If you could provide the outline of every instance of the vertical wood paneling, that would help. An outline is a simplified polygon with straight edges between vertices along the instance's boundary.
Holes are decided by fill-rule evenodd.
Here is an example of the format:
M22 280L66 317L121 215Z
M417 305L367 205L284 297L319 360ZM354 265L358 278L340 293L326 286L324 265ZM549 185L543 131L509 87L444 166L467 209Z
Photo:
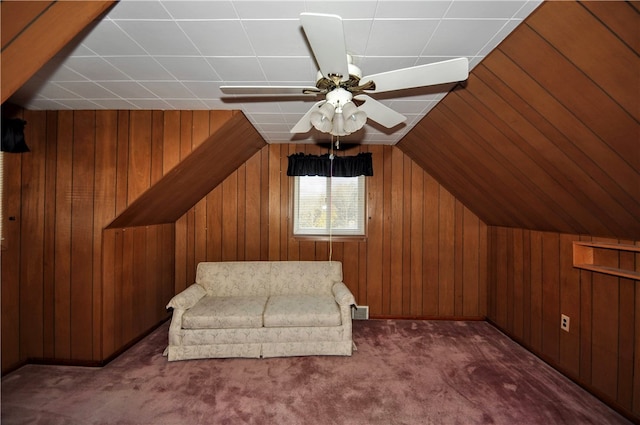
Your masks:
M26 135L31 153L5 156L3 207L2 303L2 370L7 371L30 358L77 362L100 362L117 352L167 316L164 306L175 292L179 260L184 272L181 284L186 286L187 279L196 271L185 266L189 260L191 266L196 258L194 243L189 257L175 256L175 250L183 242L176 239L174 224L115 230L104 234L103 229L134 200L180 161L198 142L192 142L193 112L131 111L18 111L19 116L27 120ZM197 112L197 137L205 137L212 128L219 128L232 113L216 114ZM207 241L205 237L197 239L200 253ZM207 229L200 220L198 229Z
M46 147L46 114L39 114L26 111L24 120L29 120L29 126L25 128L25 138L30 141L31 151L38 154L28 155L23 155L22 168L23 181L21 203L21 234L23 238L20 255L20 281L26 283L20 287L20 336L21 356L40 358L43 354L43 311L41 307L43 302L43 255L44 241L43 237L44 229L44 197L45 156L43 151ZM30 306L39 306L37 310L30 310Z
M71 206L71 292L70 296L71 316L70 332L71 336L71 359L93 359L93 299L93 234L95 154L95 111L78 111L74 114L73 139L73 152Z
M491 241L489 259L490 275L497 278L489 280L489 292L494 308L489 309L489 319L514 338L555 367L611 404L635 417L640 417L638 402L640 387L635 371L639 363L637 317L638 295L636 289L637 281L577 269L573 267L572 241L581 240L632 244L638 242L596 238L569 234L516 230L530 235L522 239L503 237L513 230L500 227L491 227L489 231ZM623 264L632 270L638 268L637 255L608 250L610 264ZM524 317L522 322L526 329L519 333L518 316L505 316L499 306L520 303L520 293L524 298ZM510 251L522 251L523 266L504 260L504 254ZM560 331L560 313L570 316L570 332ZM507 291L503 289L506 275L511 276L509 284L524 290Z
M174 224L103 230L104 226L190 153L203 137L224 123L224 116L191 112L107 111L61 111L54 113L30 112L33 153L21 157L16 179L9 178L8 200L17 193L21 209L36 211L17 218L29 220L18 234L24 256L38 246L41 262L32 270L21 264L18 280L25 279L36 289L31 298L22 296L21 309L33 316L16 322L21 327L19 351L8 352L5 366L33 356L42 356L46 345L53 358L71 361L101 361L113 355L166 316L164 306L171 296L192 282L198 260L325 260L330 254L329 242L292 239L289 222L291 187L285 172L288 154L300 151L323 153L320 147L308 145L269 145L249 159ZM373 152L375 175L368 179L367 209L368 233L366 241L334 241L331 251L332 259L343 262L345 280L361 304L370 306L373 317L482 317L481 299L483 248L487 227L405 154L395 147L372 146L359 148ZM43 332L44 313L54 316L49 337ZM45 275L52 276L51 295L46 296ZM10 276L10 266L2 276ZM40 306L33 315L33 304ZM2 292L12 296L10 288ZM25 244L27 233L32 239Z
M486 296L480 293L486 289L486 240L487 227L422 169L399 150L392 147L370 146L361 148L373 152L374 177L367 178L367 201L368 235L364 242L333 240L332 259L343 262L344 281L354 293L359 304L369 306L373 317L482 317L486 312ZM296 152L323 153L319 147L306 145L272 145L264 148L241 166L206 197L208 261L275 260L326 260L329 256L329 242L292 238L289 221L291 188L290 180L286 175L287 156ZM186 260L187 268L196 269L196 261ZM198 232L196 225L188 224L187 232ZM186 257L185 253L176 252L176 258Z

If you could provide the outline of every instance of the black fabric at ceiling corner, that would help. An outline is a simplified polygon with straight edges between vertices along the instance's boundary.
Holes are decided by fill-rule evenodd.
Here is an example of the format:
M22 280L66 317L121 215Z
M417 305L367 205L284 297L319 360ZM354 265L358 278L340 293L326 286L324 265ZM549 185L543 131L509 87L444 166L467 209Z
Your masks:
M296 176L354 177L362 175L367 176L373 176L372 155L370 152L363 152L353 156L340 156L334 155L333 160L329 154L319 155L309 155L301 153L293 154L288 157L288 165L287 176Z
M15 118L16 119L2 119L2 137L0 150L4 152L15 153L29 152L30 151L26 144L24 136L24 127L26 123L24 120Z

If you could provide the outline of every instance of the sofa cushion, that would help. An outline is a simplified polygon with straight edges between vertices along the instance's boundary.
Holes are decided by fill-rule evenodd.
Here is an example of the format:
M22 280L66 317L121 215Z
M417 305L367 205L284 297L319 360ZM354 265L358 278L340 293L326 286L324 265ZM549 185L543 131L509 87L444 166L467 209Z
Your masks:
M342 266L341 262L335 261L277 261L271 263L270 290L270 295L310 294L317 295L332 295L332 286L337 282L341 282L343 278L342 273Z
M244 261L240 262L202 262L198 264L196 274L196 282L204 287L208 295L214 297L245 296L268 296L269 292L270 270L271 264L265 261Z
M186 311L182 319L182 327L185 329L219 329L242 328L260 328L263 324L263 315L268 297L264 296L213 297L205 296L192 308Z
M264 327L289 327L312 326L341 326L340 308L332 296L299 294L301 295L276 295L269 297L264 314Z

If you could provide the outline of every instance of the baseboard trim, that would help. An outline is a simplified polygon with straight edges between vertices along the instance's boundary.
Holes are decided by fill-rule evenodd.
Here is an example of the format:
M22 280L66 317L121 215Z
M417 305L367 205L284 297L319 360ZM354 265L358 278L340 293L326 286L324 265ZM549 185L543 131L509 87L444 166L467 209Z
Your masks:
M106 358L102 360L61 359L53 358L29 358L12 366L2 373L3 377L11 373L28 364L58 366L69 366L92 367L103 367L115 359L136 344L146 337L166 322L172 318L169 316L163 319L158 323L154 325Z
M451 321L485 321L488 319L484 316L433 316L425 315L427 316L417 315L370 315L369 320L428 320Z

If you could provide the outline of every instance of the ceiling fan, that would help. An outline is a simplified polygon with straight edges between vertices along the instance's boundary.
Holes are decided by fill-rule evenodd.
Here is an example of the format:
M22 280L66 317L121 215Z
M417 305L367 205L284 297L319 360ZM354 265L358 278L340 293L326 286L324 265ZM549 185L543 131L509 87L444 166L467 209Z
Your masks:
M221 91L226 94L243 95L325 95L324 99L314 104L290 131L292 133L306 133L313 127L322 132L329 133L335 136L345 136L362 128L368 118L387 128L391 128L405 121L406 117L368 95L386 92L462 81L468 79L468 59L464 57L364 76L359 68L352 63L351 56L347 54L342 19L339 15L311 13L302 13L299 17L319 68L315 87L286 86L221 86ZM352 99L357 100L360 105L356 106Z

